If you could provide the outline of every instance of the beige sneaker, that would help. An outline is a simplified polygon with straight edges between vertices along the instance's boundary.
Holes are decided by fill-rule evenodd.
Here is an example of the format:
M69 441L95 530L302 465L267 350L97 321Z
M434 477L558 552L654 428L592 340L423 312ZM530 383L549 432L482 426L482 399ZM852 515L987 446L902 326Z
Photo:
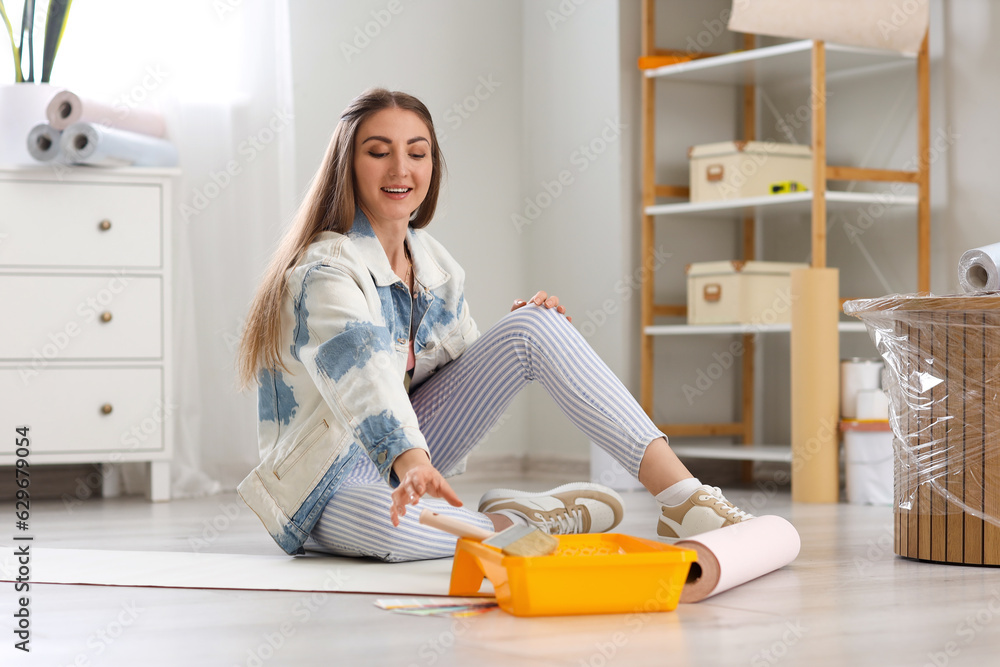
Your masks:
M752 515L737 508L725 498L719 488L706 485L702 485L691 494L688 499L678 505L672 506L661 505L661 512L657 527L657 536L661 541L672 542L705 532L754 518Z
M622 498L613 490L600 484L579 482L567 484L541 493L533 493L509 489L493 489L482 496L478 509L482 513L515 514L525 519L532 525L549 534L570 534L607 532L621 521L624 510Z

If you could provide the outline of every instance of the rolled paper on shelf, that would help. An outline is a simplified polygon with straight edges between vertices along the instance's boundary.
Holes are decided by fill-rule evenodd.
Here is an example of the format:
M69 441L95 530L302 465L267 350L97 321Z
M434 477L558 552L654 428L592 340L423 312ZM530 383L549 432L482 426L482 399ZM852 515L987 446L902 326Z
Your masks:
M27 150L35 160L42 162L49 162L57 160L61 155L60 143L61 131L46 123L41 123L33 127L30 131L27 138Z
M875 389L880 387L883 364L880 359L869 359L854 358L841 360L840 369L841 405L841 417L845 419L861 419L857 415L857 398L860 391Z
M779 516L765 515L698 535L688 539L678 541L674 546L696 550L697 562L693 563L680 597L680 603L691 603L700 601L733 588L788 565L797 557L801 544L799 535L791 523Z
M889 399L885 392L881 389L868 389L858 391L856 397L856 404L855 418L860 421L883 420L888 420L889 416Z
M801 39L822 40L839 44L898 51L912 55L918 53L929 24L929 5L927 0L911 0L904 2L896 0L778 0L756 0L752 2L734 1L728 28L732 31Z
M61 138L61 146L69 161L75 163L102 166L137 166L158 167L173 166L177 164L177 153L175 147L168 141L132 132L128 132L90 123L77 123L66 129Z
M116 107L103 103L80 97L68 90L62 90L55 95L49 103L46 112L49 122L54 128L64 130L73 124L80 122L88 122L156 137L163 137L167 134L163 116L154 111L124 107Z
M964 253L960 259L958 270L959 283L965 293L1000 290L1000 243L995 243L990 245L968 250Z

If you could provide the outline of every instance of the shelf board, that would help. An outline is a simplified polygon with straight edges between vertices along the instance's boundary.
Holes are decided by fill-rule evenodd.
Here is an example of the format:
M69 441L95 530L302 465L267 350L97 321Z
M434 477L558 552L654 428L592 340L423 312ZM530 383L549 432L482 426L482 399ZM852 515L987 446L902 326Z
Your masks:
M645 327L644 331L645 335L687 335L738 334L771 333L789 333L792 327L789 323L755 325L751 324L705 325L689 325L685 324L671 325L654 325ZM841 332L863 333L867 331L863 322L840 322L837 329Z
M694 60L644 71L645 77L722 85L760 85L776 83L798 83L810 81L812 40L802 40L787 43ZM870 49L826 43L826 62L827 80L843 76L853 76L908 65L912 66L916 61L916 56L885 50Z
M681 458L713 459L755 461L791 462L791 447L787 445L763 445L717 444L709 443L688 445L671 443L670 448Z
M645 207L644 212L648 215L681 215L718 218L730 218L740 214L751 214L758 210L793 214L810 215L813 197L813 192L797 192L777 195L770 195L721 201L699 202L684 202L652 205ZM872 193L864 192L826 191L827 213L856 208L863 205L900 206L916 206L919 202L917 196L905 195L896 195L886 192Z

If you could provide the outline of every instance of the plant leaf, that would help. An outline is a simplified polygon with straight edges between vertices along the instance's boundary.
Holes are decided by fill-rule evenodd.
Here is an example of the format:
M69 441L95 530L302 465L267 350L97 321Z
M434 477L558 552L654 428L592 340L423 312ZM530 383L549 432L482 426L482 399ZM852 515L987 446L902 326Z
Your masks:
M34 0L26 0L23 9L20 39L18 47L19 54L23 59L24 49L24 34L27 33L28 37L28 49L29 73L26 81L30 82L34 82L34 76L33 67L34 63L33 44L34 25L35 4Z
M72 0L50 0L46 20L41 83L49 83L52 68L56 54L64 32Z
M18 47L16 45L12 27L8 17L2 0L0 0L0 13L6 26L9 36L14 59L15 73L15 82L19 83L24 81L20 65L20 57Z

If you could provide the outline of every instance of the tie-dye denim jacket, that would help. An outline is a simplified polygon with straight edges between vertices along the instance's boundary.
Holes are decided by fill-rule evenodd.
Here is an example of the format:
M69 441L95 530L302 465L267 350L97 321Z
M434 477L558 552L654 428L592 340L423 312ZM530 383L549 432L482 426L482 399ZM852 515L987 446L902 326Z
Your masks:
M323 232L311 243L301 261L287 273L287 288L280 319L282 360L291 372L266 368L259 373L258 408L258 434L261 462L238 487L241 496L285 553L298 553L328 501L361 456L369 456L383 477L393 488L399 483L390 466L398 455L411 448L427 448L404 385L409 339L413 331L415 362L411 384L413 390L439 368L460 355L480 335L463 297L464 271L445 249L425 231L408 229L407 238L412 258L415 283L414 300L393 270L365 215L358 210L350 233Z

